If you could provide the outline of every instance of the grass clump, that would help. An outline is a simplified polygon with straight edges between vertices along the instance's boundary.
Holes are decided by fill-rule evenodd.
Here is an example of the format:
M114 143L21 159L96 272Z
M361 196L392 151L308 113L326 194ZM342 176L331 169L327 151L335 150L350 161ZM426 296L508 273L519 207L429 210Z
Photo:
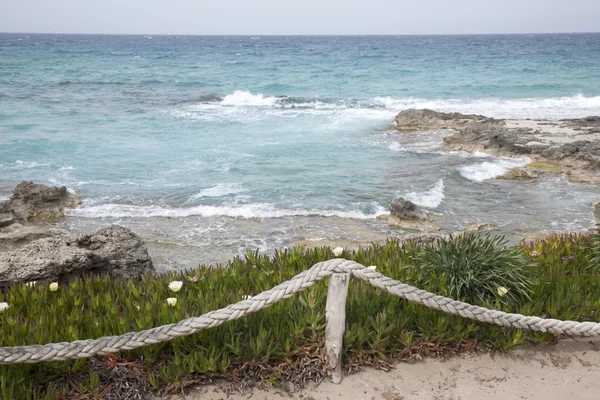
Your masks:
M530 271L526 270L526 258L521 248L507 248L508 241L501 237L487 235L466 234L463 235L440 239L436 245L427 245L421 248L413 258L415 264L421 271L420 287L429 285L435 281L439 281L439 289L437 293L451 298L479 305L487 305L497 303L507 303L518 305L530 300L530 294L533 283Z
M284 379L297 384L323 378L328 371L323 354L327 284L326 279L291 298L238 320L182 338L112 355L98 356L80 360L0 366L0 392L6 399L124 399L149 398L149 394L174 391L209 379L225 378L238 384ZM139 281L123 281L101 276L78 279L51 292L48 282L35 285L15 284L0 291L0 301L9 304L0 314L0 344L6 347L94 338L153 328L221 308L268 289L294 276L315 264L335 257L328 247L306 251L296 248L269 257L252 252L223 266L201 266L195 270L145 277ZM375 265L382 274L432 292L447 295L453 293L491 303L506 311L559 319L597 321L600 310L600 278L597 271L589 267L593 254L590 236L566 235L504 249L503 240L491 238L455 238L434 248L392 241L342 255L367 266ZM383 292L365 282L353 279L349 287L344 345L344 364L350 369L362 364L386 366L394 360L414 359L426 354L442 355L475 348L504 350L527 341L546 342L554 339L553 335L529 332L484 324L430 309ZM511 276L522 284L501 280L488 287L482 278L455 278L482 285L474 290L452 288L452 277L433 266L423 268L417 260L430 260L431 264L441 257L470 258L451 265L477 270L476 262L487 262L489 266L476 274L497 280L493 268L502 268L497 260L478 259L475 253L482 251L490 257L494 253L507 265L519 258L521 273L515 278L514 271L496 274L506 279ZM498 283L509 289L505 297L528 288L518 300L496 304ZM430 271L436 279L427 276Z

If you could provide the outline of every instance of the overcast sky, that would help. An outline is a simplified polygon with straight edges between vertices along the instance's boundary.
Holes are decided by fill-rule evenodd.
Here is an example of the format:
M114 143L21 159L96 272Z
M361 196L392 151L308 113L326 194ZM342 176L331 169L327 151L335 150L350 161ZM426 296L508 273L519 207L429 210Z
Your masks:
M0 32L98 33L147 34L332 34L427 34L594 32L600 31L600 0L339 0L0 0Z

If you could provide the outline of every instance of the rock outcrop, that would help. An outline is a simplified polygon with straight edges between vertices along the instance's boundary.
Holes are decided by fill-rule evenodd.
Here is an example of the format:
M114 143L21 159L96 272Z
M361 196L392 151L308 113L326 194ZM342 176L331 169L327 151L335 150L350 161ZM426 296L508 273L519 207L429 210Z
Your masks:
M50 280L67 281L84 273L99 274L106 273L114 277L123 279L138 278L145 274L154 272L154 268L145 245L139 237L130 230L119 226L111 226L91 235L65 236L40 239L32 242L18 250L0 253L0 287L15 282L25 282L43 280Z
M481 115L436 112L431 110L408 109L401 112L395 117L394 124L398 131L454 130L453 134L444 138L445 146L454 150L473 151L482 151L495 156L529 156L537 163L546 163L556 166L550 169L526 166L512 171L504 176L505 179L530 180L540 174L549 173L559 173L567 175L571 181L586 183L600 184L600 117L592 117L554 121L530 120L510 120L489 118Z
M40 184L24 181L15 187L12 196L8 202L4 207L9 209L16 219L22 223L26 223L43 220L45 221L63 217L65 208L73 208L81 204L81 199L68 192L66 187L50 187Z
M432 223L434 219L431 215L422 210L415 204L400 197L393 200L389 206L390 214L388 215L377 217L380 219L385 219L391 225L397 226L404 229L428 232L441 230L440 228Z

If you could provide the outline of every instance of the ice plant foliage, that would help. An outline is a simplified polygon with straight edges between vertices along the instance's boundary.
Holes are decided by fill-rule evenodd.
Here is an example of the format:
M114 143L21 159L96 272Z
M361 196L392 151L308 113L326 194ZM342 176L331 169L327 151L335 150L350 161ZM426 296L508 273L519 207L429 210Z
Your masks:
M181 289L183 285L183 282L181 281L171 281L168 286L170 290L171 290L174 292L179 292Z
M74 361L0 366L0 397L10 399L58 400L64 398L102 398L107 391L116 398L121 377L142 374L147 388L140 398L152 398L152 394L199 376L235 376L250 362L262 371L259 378L267 382L308 372L320 377L326 376L325 362L319 354L324 342L328 277L296 295L243 318L186 337L115 354L120 374L117 378L101 368L102 356ZM0 301L11 306L0 315L0 342L3 347L62 342L124 334L174 323L237 303L244 296L261 293L312 267L316 263L335 258L330 248L310 249L292 248L269 256L251 252L222 266L203 265L191 271L146 276L140 280L113 279L106 275L84 277L72 281L52 294L46 287L29 289L22 284L7 285L0 293ZM461 247L425 248L412 242L402 243L395 241L343 253L344 257L368 266L377 266L376 272L433 293L448 296L457 281L448 274L435 270L425 272L415 261L425 250L470 262L464 264L479 277L467 283L471 289L486 292L480 305L509 312L567 320L599 321L600 278L590 263L596 253L590 244L597 240L583 235L553 237L543 241L500 249L501 256L496 254L494 242L485 241L490 249L477 242L461 242ZM438 354L457 351L457 342L464 349L474 348L504 350L525 342L548 342L555 339L552 334L533 333L475 322L424 307L382 291L353 277L348 289L344 356L348 365L386 363L395 358L408 359L434 351ZM510 274L501 265L515 253L529 262L519 268L532 279L529 296L523 303L510 301L518 287L515 279L498 280L494 275ZM175 295L168 287L172 281L186 281L185 288ZM187 277L198 276L197 282L192 284ZM502 287L508 290L503 297L497 290ZM540 254L531 258L533 250Z

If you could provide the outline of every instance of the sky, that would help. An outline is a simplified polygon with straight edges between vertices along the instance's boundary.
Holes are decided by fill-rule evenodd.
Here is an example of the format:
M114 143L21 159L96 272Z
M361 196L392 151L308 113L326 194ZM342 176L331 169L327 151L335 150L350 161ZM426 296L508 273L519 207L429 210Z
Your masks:
M337 0L0 0L0 32L58 33L151 34L277 35L414 34L530 33L581 32L600 32L600 0Z

